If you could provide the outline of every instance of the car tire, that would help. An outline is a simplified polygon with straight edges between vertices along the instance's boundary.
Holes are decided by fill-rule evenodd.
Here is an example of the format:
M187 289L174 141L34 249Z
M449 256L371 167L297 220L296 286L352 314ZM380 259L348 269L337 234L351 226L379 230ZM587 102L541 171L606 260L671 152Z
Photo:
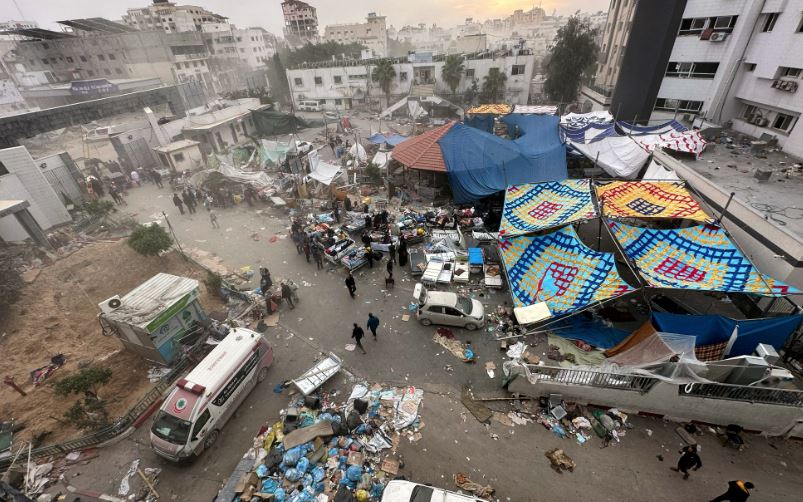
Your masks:
M464 328L470 331L473 331L477 329L477 325L473 323L469 323L465 325Z
M432 325L432 321L430 319L424 318L419 321L421 325L425 326L429 326Z
M207 436L204 441L204 450L208 450L214 445L217 440L219 436L219 430L214 428Z
M260 383L266 379L268 374L268 367L265 367L261 368L257 376L257 382Z

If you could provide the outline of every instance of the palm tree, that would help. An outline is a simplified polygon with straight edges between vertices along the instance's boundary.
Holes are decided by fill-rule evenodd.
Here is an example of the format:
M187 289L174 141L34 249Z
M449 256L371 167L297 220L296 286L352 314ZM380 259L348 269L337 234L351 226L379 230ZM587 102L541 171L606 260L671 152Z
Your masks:
M493 67L489 69L489 73L484 77L482 87L483 100L490 104L497 103L499 98L503 96L507 78L504 73L500 72L499 68Z
M377 63L372 72L372 80L378 83L386 97L386 107L389 106L390 93L393 80L396 76L396 72L390 60L388 59L382 59Z
M458 87L464 72L463 57L458 55L449 55L446 59L441 74L442 77L449 87L453 96L455 95L457 87Z

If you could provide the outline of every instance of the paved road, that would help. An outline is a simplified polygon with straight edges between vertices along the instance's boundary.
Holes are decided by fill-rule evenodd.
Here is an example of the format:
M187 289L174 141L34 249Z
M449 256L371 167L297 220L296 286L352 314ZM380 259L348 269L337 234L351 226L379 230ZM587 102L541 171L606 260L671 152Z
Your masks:
M101 453L100 458L67 473L71 484L86 489L114 492L131 459L142 458L142 467L162 467L159 488L163 500L210 500L249 446L261 424L275 420L289 397L271 392L274 384L304 372L319 352L335 351L353 374L368 381L420 386L427 391L422 410L424 439L417 443L402 442L401 451L406 459L405 475L414 480L452 488L451 476L458 471L467 472L475 481L494 484L502 500L651 500L655 501L708 500L718 494L729 479L748 478L759 487L752 500L791 500L803 490L803 451L798 443L769 444L765 439L751 437L749 449L742 453L721 448L709 433L701 438L704 468L685 482L668 469L680 444L671 424L655 419L634 418L635 426L619 444L602 450L595 438L584 446L557 438L537 424L509 427L493 421L489 427L478 423L459 403L459 388L468 383L483 393L499 392L499 371L493 381L485 374L482 362L491 359L501 369L502 355L487 332L457 333L460 339L471 339L481 361L478 365L464 365L431 341L433 329L400 320L414 284L405 273L397 273L396 289L384 292L383 265L357 272L357 299L348 297L341 270L317 271L298 254L286 237L270 244L269 236L286 234L287 217L270 209L258 213L245 207L219 211L220 229L212 229L204 210L193 216L180 216L170 201L169 192L149 186L131 190L126 210L142 221L150 220L154 213L165 210L182 244L218 254L228 268L269 266L275 279L286 277L299 283L300 304L294 311L282 310L280 325L267 331L277 354L270 378L252 393L226 428L216 446L191 465L176 466L154 456L149 449L146 428ZM381 317L379 341L364 340L368 355L345 351L353 322L364 324L369 310ZM579 466L574 473L558 474L551 470L543 452L554 447L563 447ZM506 293L472 293L489 307L507 301ZM355 380L345 373L330 384L346 393Z

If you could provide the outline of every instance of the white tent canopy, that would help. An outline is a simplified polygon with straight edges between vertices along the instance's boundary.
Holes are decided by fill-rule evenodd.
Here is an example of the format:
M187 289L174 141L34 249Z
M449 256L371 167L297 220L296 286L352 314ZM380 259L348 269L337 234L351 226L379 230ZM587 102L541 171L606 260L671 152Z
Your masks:
M320 182L327 186L331 184L333 180L337 178L341 173L340 167L334 164L328 163L320 159L317 150L314 150L308 154L308 158L310 165L310 178Z
M571 142L571 146L589 159L593 161L610 175L627 179L634 179L649 157L649 153L637 143L627 136L610 136L587 144Z

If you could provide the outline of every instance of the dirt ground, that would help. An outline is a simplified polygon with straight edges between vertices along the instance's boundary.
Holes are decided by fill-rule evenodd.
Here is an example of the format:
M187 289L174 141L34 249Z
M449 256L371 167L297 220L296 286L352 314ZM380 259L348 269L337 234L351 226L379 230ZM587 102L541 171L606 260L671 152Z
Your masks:
M143 257L134 252L124 241L115 242L94 242L43 268L35 280L24 287L20 299L0 318L0 375L13 377L28 395L23 397L6 385L0 386L0 420L14 419L16 423L25 423L25 428L16 435L15 442L26 439L41 431L50 433L42 440L47 444L79 436L81 432L61 421L64 413L77 398L56 396L53 389L53 383L89 364L104 366L113 369L112 380L100 390L100 396L105 400L111 417L121 416L153 386L146 377L151 364L125 349L116 338L103 336L97 319L98 303L116 294L123 295L160 271L195 278L200 282L200 301L207 312L221 309L223 304L216 294L210 294L203 281L207 273L175 253L160 257ZM51 357L60 353L66 357L66 364L53 372L47 380L36 386L32 383L30 372L49 363Z

